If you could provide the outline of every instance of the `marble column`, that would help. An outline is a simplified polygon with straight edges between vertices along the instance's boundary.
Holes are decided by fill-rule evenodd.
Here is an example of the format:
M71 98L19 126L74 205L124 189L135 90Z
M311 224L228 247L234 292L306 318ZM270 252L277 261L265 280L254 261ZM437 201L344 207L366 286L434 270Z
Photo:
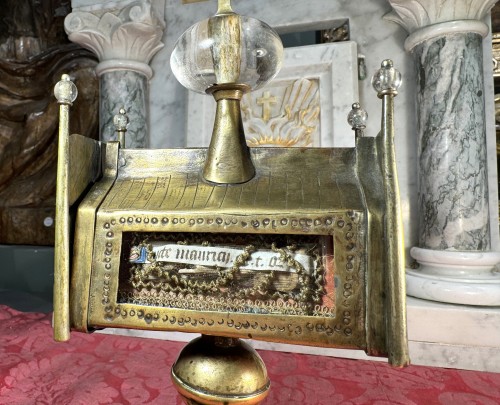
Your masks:
M405 49L413 55L416 70L417 84L416 104L418 143L418 170L419 246L411 248L411 255L418 263L418 268L407 271L407 294L420 298L451 303L475 305L500 305L500 275L496 266L500 261L500 253L491 251L490 226L499 226L490 223L489 206L483 66L482 41L489 31L488 26L482 21L497 0L453 0L443 5L433 0L388 0L394 11L385 17L402 25L411 33L405 43Z
M96 69L100 79L100 139L104 142L117 139L112 119L118 112L120 108L124 107L130 120L126 138L126 148L143 148L149 146L148 125L148 88L153 72L149 64L152 58L163 46L161 40L165 26L163 20L157 15L149 0L125 2L123 8L117 10L117 4L112 4L115 8L108 10L102 8L106 3L94 7L89 11L74 11L65 18L65 28L70 40L94 52L98 57L100 62Z

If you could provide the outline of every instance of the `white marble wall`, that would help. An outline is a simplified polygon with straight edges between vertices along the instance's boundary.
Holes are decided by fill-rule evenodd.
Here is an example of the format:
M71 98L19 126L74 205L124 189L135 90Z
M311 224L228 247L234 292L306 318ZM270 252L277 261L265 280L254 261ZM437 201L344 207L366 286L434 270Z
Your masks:
M491 32L483 39L483 65L484 87L485 117L486 141L486 152L488 177L489 213L490 219L491 251L500 251L499 203L498 196L499 195L498 182L496 144L495 109L494 94L494 81L492 71L492 66L489 62L493 60L492 49L492 37ZM491 20L489 14L485 22L491 27Z

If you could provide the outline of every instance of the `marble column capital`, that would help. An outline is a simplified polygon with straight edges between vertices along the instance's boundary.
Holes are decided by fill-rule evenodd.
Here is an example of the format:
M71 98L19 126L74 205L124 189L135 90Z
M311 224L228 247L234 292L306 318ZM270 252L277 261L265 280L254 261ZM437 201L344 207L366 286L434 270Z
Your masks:
M459 33L478 33L484 37L488 34L489 30L488 26L482 21L486 14L490 12L497 0L443 0L438 1L434 0L387 0L394 9L383 17L384 19L398 23L409 32L409 36L405 42L405 49L410 52L416 45L427 40L448 34Z
M149 65L150 60L164 45L161 41L165 24L157 15L155 10L147 0L142 0L129 4L120 10L116 10L106 12L76 11L69 14L65 19L64 26L70 40L90 50L96 54L101 62L97 68L98 74L115 70L132 70L143 74L149 79L152 75L152 71Z

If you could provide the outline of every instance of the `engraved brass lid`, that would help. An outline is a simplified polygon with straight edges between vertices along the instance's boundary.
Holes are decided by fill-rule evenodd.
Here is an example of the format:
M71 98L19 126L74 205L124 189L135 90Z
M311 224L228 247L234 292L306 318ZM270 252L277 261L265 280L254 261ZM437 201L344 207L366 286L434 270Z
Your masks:
M356 173L356 162L355 148L324 149L320 148L256 148L251 150L252 160L256 163L257 171L256 176L249 182L242 184L224 184L218 185L205 181L202 175L207 149L151 150L120 150L118 173L115 183L101 206L100 212L116 212L126 208L129 214L138 213L158 213L186 211L204 213L239 212L243 215L263 213L295 214L301 212L335 212L348 210L361 211L365 209L358 177Z

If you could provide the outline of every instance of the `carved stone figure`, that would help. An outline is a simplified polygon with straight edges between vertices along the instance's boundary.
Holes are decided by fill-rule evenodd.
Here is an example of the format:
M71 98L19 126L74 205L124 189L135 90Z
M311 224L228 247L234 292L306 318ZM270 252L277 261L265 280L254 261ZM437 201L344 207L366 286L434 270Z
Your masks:
M59 0L7 0L2 3L0 23L0 244L34 244L49 245L53 243L54 233L56 168L57 158L58 105L53 95L53 87L63 73L68 73L79 86L80 94L72 119L72 131L93 137L97 137L98 111L98 86L94 70L96 63L95 57L88 51L68 41L63 26L64 17L71 11L69 1Z

